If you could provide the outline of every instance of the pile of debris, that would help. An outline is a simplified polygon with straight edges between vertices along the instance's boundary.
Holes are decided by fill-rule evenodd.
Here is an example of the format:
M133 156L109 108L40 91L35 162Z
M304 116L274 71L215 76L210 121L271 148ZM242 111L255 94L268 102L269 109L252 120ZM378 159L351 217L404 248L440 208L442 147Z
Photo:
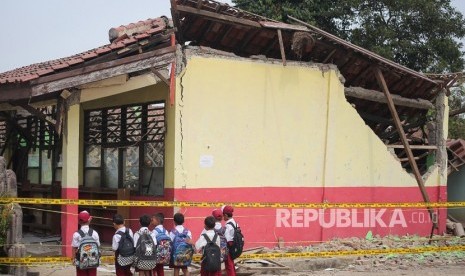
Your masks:
M444 265L459 264L465 264L465 252L461 251L453 251L449 252L436 252L417 254L398 254L394 253L379 255L346 256L326 258L288 259L274 260L283 266L291 268L289 272L307 272L318 270L333 269L340 269L354 271L402 270L413 269L416 267L435 267ZM327 252L354 251L380 249L386 250L391 249L398 249L413 248L454 246L459 245L465 245L465 239L460 237L448 236L434 236L430 245L428 238L416 236L385 236L387 237L373 236L370 231L365 238L355 238L335 239L328 242L313 245L306 247L293 247L269 249L263 249L260 253L284 253L307 252ZM275 275L284 274L288 274L288 272L282 271L284 273L272 273Z

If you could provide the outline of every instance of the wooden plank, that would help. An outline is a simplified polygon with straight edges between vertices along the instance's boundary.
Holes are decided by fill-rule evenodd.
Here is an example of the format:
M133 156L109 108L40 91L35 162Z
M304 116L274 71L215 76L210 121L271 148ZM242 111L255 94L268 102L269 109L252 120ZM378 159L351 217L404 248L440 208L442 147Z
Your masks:
M43 84L62 79L79 75L87 74L93 72L99 71L103 69L106 69L132 63L153 57L160 56L165 55L163 54L174 52L177 48L170 46L164 48L144 53L115 60L101 63L95 65L91 65L84 67L68 71L38 78L37 80L31 81L31 86L36 86L39 84ZM34 93L31 95L34 96Z
M195 8L189 7L190 6L177 5L177 11L188 13L200 16L205 17L211 20L220 22L228 24L232 24L236 23L237 24L251 27L260 28L262 27L260 23L251 20L220 14L203 10L199 10Z
M281 53L282 63L283 61L283 66L286 66L286 59L284 45L283 43L282 32L279 28L277 31L279 42L280 49Z
M152 73L165 83L168 86L170 86L170 81L161 74L157 69L153 68L151 68Z
M182 33L183 33L182 30L179 18L179 14L177 2L176 0L170 0L171 6L171 12L173 23L174 26L176 30L175 34L176 36L178 41L183 42L184 42L184 39Z
M429 145L410 145L410 148L413 149L430 150L436 150L437 148L437 146ZM389 148L399 149L403 149L405 147L402 145L385 145Z
M392 97L381 70L378 66L375 70L375 74L377 81L385 96L387 100L387 103L400 137L402 143L406 152L408 159L410 165L413 170L414 175L418 185L424 201L428 204L430 201L429 196L426 190L424 181L421 175L415 160L403 128L398 114L395 107ZM434 217L434 213L432 208L428 206L428 210L432 219ZM433 227L437 229L437 222L433 220Z
M287 30L300 31L307 31L308 33L309 29L307 27L300 25L298 25L288 24L280 22L264 21L259 21L260 25L266 28L275 29Z
M171 62L175 57L174 52L169 52L162 55L149 58L117 66L89 73L72 76L66 78L37 85L32 88L32 92L33 96L37 96L52 92L70 88L92 82L98 81L116 76L118 75L135 72L154 67L160 67L165 66ZM169 47L170 49L174 49L174 47Z
M322 62L323 63L327 63L332 56L337 52L337 48L336 48L332 50L326 57Z
M35 116L39 118L41 120L51 125L55 125L56 123L57 122L53 119L50 119L44 114L39 110L29 105L25 104L19 104L18 106L30 113L30 114Z
M351 97L356 98L382 103L388 103L388 101L382 92L374 90L367 89L360 87L346 87L344 90L345 95ZM391 95L392 99L395 105L400 106L410 107L420 109L426 109L426 110L434 108L433 103L423 99L411 99L403 97L399 95Z
M32 90L30 86L26 84L22 84L21 86L12 87L10 88L6 87L2 87L0 95L0 102L10 101L28 99L31 97Z
M386 65L393 69L406 73L410 75L424 80L435 85L437 84L435 81L420 73L401 65L381 56L359 46L353 44L343 39L329 33L309 24L294 17L288 15L288 18L295 22L299 23L307 27L312 31L323 36L327 39L332 41L342 46L348 48L352 51L360 52L365 58L367 60L373 59Z

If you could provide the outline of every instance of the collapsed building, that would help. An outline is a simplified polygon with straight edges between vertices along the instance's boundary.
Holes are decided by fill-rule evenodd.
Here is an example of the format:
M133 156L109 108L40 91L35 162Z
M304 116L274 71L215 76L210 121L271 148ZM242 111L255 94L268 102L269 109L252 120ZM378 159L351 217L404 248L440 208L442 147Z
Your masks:
M110 29L110 44L68 57L23 67L0 74L0 144L2 154L19 177L19 197L79 199L110 199L150 201L328 203L355 202L446 202L447 158L445 141L447 133L447 90L455 81L454 76L433 78L411 70L296 19L294 25L277 22L210 0L178 0L172 1L172 20L162 17ZM334 237L363 236L370 230L375 234L410 234L429 235L433 224L437 234L445 230L446 211L442 209L358 208L289 209L277 207L264 208L237 208L235 213L250 246L271 245L279 239L294 244L328 240ZM167 208L25 205L26 228L61 234L64 245L69 245L76 227L78 210L87 209L94 215L93 225L101 234L103 241L110 241L113 231L110 219L117 211L130 219L134 228L141 214L162 211L168 218L178 211L186 214L186 225L197 235L203 227L203 217L211 213L209 208ZM70 256L71 248L64 246L63 253Z

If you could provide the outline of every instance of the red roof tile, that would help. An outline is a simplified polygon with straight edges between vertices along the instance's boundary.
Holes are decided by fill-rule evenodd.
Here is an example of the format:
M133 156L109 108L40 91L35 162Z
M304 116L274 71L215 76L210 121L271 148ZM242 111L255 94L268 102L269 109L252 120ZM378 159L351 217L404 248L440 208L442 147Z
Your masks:
M161 18L150 19L110 29L110 39L114 42L109 44L68 57L47 61L26 66L9 71L0 73L0 84L17 83L24 83L39 78L40 76L49 75L57 72L71 69L75 66L109 53L139 42L141 40L169 29L167 17L159 17Z

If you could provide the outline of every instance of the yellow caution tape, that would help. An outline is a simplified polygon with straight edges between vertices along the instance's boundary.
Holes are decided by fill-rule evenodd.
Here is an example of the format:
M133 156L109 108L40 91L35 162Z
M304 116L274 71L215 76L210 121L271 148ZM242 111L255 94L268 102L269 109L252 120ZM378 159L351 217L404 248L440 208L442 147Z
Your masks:
M242 254L240 259L273 259L280 258L278 259L291 258L318 258L344 256L366 256L375 255L398 254L400 255L405 254L418 254L444 252L456 252L465 251L465 245L456 245L458 246L426 247L406 248L384 249L353 250L335 251L311 252L285 253L270 253L248 254ZM0 258L0 264L33 265L40 264L63 263L67 263L71 264L72 259L67 257L38 257L16 258L7 258ZM102 256L101 261L105 263L110 263L114 262L114 256ZM200 255L196 254L193 259L194 261L199 262L201 257Z
M450 208L465 207L465 202L432 202L428 203L422 202L367 203L330 203L326 202L322 203L287 203L265 202L261 203L257 202L197 202L175 201L149 201L127 200L100 200L78 199L63 199L41 198L0 198L0 204L16 203L23 204L63 205L105 206L106 207L114 206L119 207L217 207L225 205L231 205L238 208L311 208L316 209L339 208L424 208L428 207L435 208Z

